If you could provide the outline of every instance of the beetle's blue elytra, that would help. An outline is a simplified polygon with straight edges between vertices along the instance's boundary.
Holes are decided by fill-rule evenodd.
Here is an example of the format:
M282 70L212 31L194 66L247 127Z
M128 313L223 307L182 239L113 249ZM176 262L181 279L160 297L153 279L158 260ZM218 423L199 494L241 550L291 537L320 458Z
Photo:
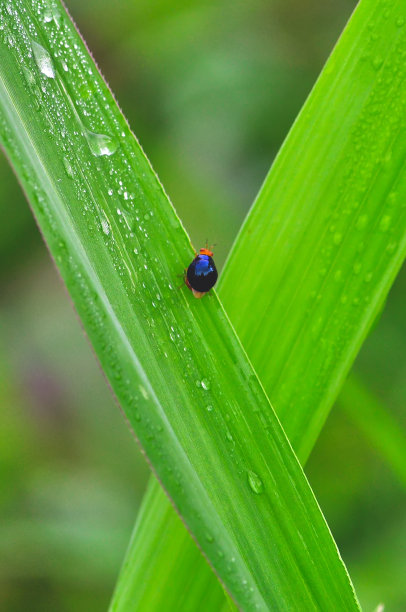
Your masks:
M185 283L189 289L193 292L194 297L199 298L203 297L215 284L218 277L218 273L213 258L213 252L206 247L201 249L188 267L185 277Z

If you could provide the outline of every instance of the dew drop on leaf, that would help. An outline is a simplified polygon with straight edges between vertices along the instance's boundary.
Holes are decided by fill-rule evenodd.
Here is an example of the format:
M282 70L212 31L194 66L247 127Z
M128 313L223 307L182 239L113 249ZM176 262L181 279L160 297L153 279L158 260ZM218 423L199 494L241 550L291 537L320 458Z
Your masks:
M47 8L44 12L44 14L43 19L44 23L48 23L52 21L53 17L52 10L51 8Z
M262 481L258 475L254 472L249 470L247 474L248 478L248 483L252 491L256 494L260 494L264 491L264 486Z
M56 2L53 0L46 0L45 4L47 5L44 11L43 18L43 23L49 23L53 21L59 30L61 23L61 13L58 7Z
M102 219L101 223L104 234L109 235L110 233L110 225L107 219Z
M67 176L71 178L74 178L75 174L73 170L72 166L68 158L64 156L63 161L63 162Z
M210 388L210 382L206 379L202 379L200 384L203 390L208 391Z
M115 153L118 147L118 142L112 137L108 135L94 133L89 130L85 130L85 136L92 154L96 156L109 156Z
M229 442L233 442L234 440L232 435L228 430L226 433L226 438Z
M49 78L55 78L55 72L52 60L47 50L35 41L32 41L32 48L34 55L35 61L39 69L42 74Z

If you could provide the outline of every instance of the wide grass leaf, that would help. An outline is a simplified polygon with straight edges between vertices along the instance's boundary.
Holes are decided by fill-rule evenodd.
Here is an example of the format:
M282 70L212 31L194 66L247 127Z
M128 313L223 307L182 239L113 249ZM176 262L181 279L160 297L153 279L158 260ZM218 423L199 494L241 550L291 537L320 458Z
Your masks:
M177 290L178 277L193 255L190 243L161 186L61 4L32 0L18 0L0 5L0 132L2 143L29 198L42 233L62 275L106 375L156 473L220 577L240 606L246 609L358 609L349 578L310 487L259 382L215 294L199 302L186 290Z
M286 141L239 235L220 281L219 292L228 313L302 462L306 460L355 356L380 310L394 278L404 259L406 247L406 176L404 165L406 150L404 101L406 97L405 66L401 59L406 51L406 8L400 1L387 5L366 0L360 3ZM154 515L144 506L113 601L114 609L124 610L128 602L123 595L121 582L132 583L132 596L137 596L144 560L151 559L153 543L161 534L161 547L168 552L175 546L183 527L173 512L169 528L168 504L156 485L153 499ZM356 392L356 404L348 407L402 475L401 435L388 418L350 381L344 391L346 404ZM157 554L147 568L163 601L166 585L173 585L175 578L164 559ZM190 538L184 551L183 576L190 576L192 542ZM194 575L205 574L204 560L196 549ZM152 600L145 595L139 609L152 609ZM158 498L162 504L161 515L157 512ZM201 589L200 600L204 599L206 590ZM382 432L375 426L377 421L382 424Z

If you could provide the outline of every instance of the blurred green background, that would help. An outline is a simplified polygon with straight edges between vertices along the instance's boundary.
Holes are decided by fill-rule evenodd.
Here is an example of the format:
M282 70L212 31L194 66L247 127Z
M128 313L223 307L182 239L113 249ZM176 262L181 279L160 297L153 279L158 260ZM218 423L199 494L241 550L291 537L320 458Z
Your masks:
M0 157L0 403L1 407L0 484L0 609L10 611L87 611L106 610L148 477L148 469L112 398L14 176L4 157ZM68 7L198 249L207 240L216 244L216 261L221 266L244 217L276 153L356 2L350 0L252 0L248 1L124 0L69 0ZM308 476L346 562L365 610L372 610L382 601L390 611L406 611L406 508L403 485L339 405L333 410L307 468ZM391 292L384 313L365 344L354 369L404 430L406 389L405 318L406 274L403 270Z

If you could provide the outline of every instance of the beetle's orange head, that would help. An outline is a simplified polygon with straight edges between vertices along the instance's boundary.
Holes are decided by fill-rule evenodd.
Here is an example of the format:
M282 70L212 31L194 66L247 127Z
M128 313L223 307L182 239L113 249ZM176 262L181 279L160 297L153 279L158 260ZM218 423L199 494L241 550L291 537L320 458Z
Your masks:
M213 256L213 252L206 247L207 248L201 248L200 250L200 254L202 255L206 255L211 257Z

